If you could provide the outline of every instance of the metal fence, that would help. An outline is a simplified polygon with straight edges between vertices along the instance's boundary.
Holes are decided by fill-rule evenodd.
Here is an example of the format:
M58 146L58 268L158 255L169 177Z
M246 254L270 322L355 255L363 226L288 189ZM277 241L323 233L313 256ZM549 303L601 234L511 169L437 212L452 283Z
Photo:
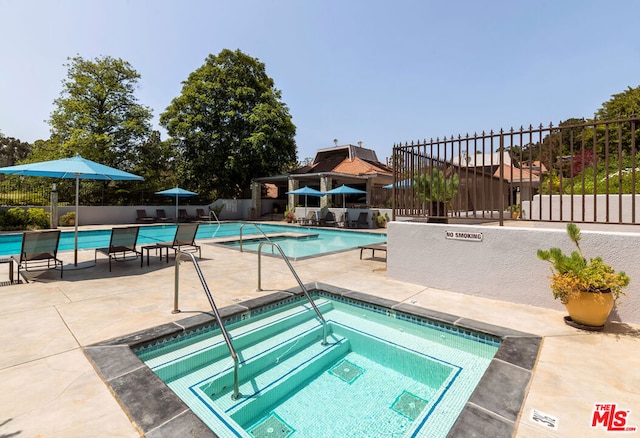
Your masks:
M497 220L512 219L563 222L637 224L640 217L637 176L640 172L637 157L639 116L615 120L573 120L554 126L532 128L494 132L394 145L392 157L394 176L391 199L394 217L410 217L436 222L444 222L454 218L458 221Z

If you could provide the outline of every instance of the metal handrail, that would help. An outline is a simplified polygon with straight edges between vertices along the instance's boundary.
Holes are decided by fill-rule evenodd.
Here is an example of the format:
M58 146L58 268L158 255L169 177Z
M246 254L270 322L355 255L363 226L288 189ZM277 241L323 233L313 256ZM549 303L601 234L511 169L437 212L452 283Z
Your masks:
M327 339L326 341L327 334L326 321L315 304L301 280L291 264L288 258L284 253L280 245L274 242L260 242L258 249L258 291L262 291L261 284L261 250L264 245L269 245L276 248L291 271L316 314L322 323L323 329L323 338L322 345L327 345Z
M175 267L174 309L171 313L179 313L180 311L178 307L179 283L179 274L180 254L188 255L192 260L197 273L203 286L205 292L212 308L215 319L219 326L224 339L234 363L234 387L232 397L235 400L240 397L239 388L239 360L230 338L223 324L222 320L198 263L194 254L183 250L176 250Z
M212 214L218 224L216 229L212 235L212 238L214 238L219 230L221 226L220 220L219 219L216 214L213 210L210 210L209 217L210 222Z
M262 233L268 242L272 242L268 236L257 224L253 223L244 223L240 226L239 233L239 239L240 237L239 246L240 252L243 252L243 248L242 243L243 240L242 235L242 231L245 225L252 225L261 233Z

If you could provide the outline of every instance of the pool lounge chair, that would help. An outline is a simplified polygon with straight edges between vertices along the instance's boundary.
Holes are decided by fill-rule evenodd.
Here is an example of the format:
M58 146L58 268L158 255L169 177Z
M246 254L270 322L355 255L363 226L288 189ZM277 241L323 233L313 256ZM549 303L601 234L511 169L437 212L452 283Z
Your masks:
M166 213L164 209L156 209L156 221L159 222L173 222L173 218L170 218L166 216Z
M311 225L316 223L317 221L316 212L312 210L307 213L306 217L304 217L298 218L297 223L300 225Z
M145 209L139 209L138 208L137 213L136 223L151 223L155 222L155 218L151 216L148 216Z
M63 262L57 258L58 247L60 236L60 230L48 230L46 231L28 231L23 233L21 249L19 256L12 256L12 259L17 263L18 277L18 282L20 277L20 269L21 267L26 271L37 269L54 269L59 266L60 268L60 277L63 278ZM10 269L14 269L11 265Z
M337 224L336 218L334 213L330 211L328 211L323 219L320 219L320 226L335 227Z
M191 222L193 218L190 216L188 214L186 209L179 209L178 212L178 222Z
M366 212L360 212L357 220L351 221L350 226L352 228L369 228L368 217L368 213Z
M205 214L205 213L204 209L199 208L197 209L196 210L196 219L202 221L208 221L211 219L209 214Z
M348 212L344 212L336 223L336 226L340 228L349 228L350 226L349 216Z
M139 230L139 226L129 226L131 227L114 228L112 229L109 247L99 248L95 248L94 262L97 262L97 254L101 253L108 256L109 262L109 271L111 272L112 265L111 264L112 259L117 262L120 261L129 261L137 259L140 255L140 265L142 268L143 261L142 252L137 250L136 247ZM129 253L133 253L133 255L128 255Z
M163 242L155 244L157 248L161 249L160 253L162 257L162 248L174 249L174 256L177 255L177 251L186 249L192 252L198 251L198 258L201 259L201 247L195 243L195 238L199 225L198 223L181 223L183 224L178 224L173 242ZM167 264L168 262L168 250L167 252Z

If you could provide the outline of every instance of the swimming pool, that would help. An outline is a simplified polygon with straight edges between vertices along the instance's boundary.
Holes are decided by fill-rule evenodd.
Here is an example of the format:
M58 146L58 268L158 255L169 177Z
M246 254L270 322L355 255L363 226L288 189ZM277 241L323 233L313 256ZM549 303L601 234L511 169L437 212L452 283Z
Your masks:
M181 321L173 328L166 326L87 348L87 353L130 415L144 431L158 428L186 432L209 427L219 436L445 436L452 430L484 430L483 436L505 436L504 431L514 427L540 344L539 337L431 312L408 305L323 285L323 291L313 291L331 327L330 346L321 346L317 320L300 308L300 297L293 294L283 301L280 293L222 310L226 328L230 327L234 344L242 361L240 400L231 400L228 370L232 362L218 338L209 349L212 328L199 317ZM155 370L139 366L131 347ZM153 410L168 404L172 411L161 414ZM165 423L181 416L171 427ZM117 345L127 346L125 350L113 349ZM187 401L179 400L169 387ZM113 356L127 351L128 357ZM103 363L107 359L119 369ZM264 339L255 344L261 331ZM216 351L221 352L221 359L215 359ZM392 383L380 383L389 378Z
M386 241L386 234L315 228L297 227L266 224L257 224L266 234L278 234L287 233L291 236L284 238L278 238L277 243L281 246L288 257L297 258L353 248L362 245ZM243 228L243 239L248 239L243 245L243 249L253 250L253 246L259 244L252 237L259 233L253 223L235 222L226 222L221 224L201 223L198 229L196 239L221 239L238 237L242 226L246 224ZM146 245L158 242L172 241L175 235L176 225L161 225L141 226L138 239L138 245ZM109 246L111 232L111 229L97 230L78 231L78 249L90 249ZM0 234L0 256L18 254L21 248L22 234ZM74 231L66 231L61 233L59 251L74 250ZM296 237L290 233L297 233Z

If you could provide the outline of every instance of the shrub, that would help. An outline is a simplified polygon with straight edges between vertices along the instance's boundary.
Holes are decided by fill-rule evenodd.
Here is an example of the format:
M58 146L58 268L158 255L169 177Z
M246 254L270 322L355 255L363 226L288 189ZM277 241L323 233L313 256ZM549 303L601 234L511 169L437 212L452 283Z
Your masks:
M37 229L48 229L50 226L50 215L44 209L40 208L31 208L27 210L29 227Z
M60 218L59 222L60 226L73 226L75 223L75 212L68 212L63 215Z

